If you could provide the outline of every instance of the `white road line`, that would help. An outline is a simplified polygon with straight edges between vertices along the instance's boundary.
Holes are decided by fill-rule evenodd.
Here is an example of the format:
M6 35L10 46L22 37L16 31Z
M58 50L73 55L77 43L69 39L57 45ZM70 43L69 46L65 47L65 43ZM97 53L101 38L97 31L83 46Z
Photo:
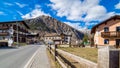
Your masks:
M34 58L38 52L40 48L38 48L38 49L32 56L29 60L24 67L25 68L30 68L31 65L34 60Z

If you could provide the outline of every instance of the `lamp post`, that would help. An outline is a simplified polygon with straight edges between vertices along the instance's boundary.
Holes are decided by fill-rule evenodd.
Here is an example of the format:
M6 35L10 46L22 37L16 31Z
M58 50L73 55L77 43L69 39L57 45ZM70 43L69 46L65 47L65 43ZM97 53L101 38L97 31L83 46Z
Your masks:
M16 20L16 24L17 32L16 30L17 34L16 32L17 36L17 43L16 47L20 46L17 44L19 44L18 37L18 23L16 17L17 16L14 16L15 22Z
M18 34L18 22L16 20L17 30L17 47L19 47L19 43Z

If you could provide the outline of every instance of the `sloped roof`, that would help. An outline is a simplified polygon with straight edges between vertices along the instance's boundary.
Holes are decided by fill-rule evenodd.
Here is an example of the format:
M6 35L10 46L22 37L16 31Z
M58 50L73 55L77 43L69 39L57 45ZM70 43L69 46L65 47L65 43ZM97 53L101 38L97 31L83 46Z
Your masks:
M0 24L7 23L23 23L25 26L26 27L29 29L31 28L27 25L28 24L24 22L26 21L8 21L6 22L0 22Z
M116 19L116 18L120 19L120 15L115 15L111 17L110 18L105 20L102 22L94 26L91 30L91 34L94 33L95 33L95 29L99 26L103 24L112 19Z
M63 33L59 34L55 33L50 33L43 35L46 37L51 37L64 35L65 36L71 36L73 35L68 35Z
M60 36L56 33L49 33L44 35L45 37L49 37Z

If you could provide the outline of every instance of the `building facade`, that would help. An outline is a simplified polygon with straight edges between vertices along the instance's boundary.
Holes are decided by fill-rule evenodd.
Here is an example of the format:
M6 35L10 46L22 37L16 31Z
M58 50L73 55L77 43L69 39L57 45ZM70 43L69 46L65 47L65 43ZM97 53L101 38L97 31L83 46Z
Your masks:
M27 38L28 42L26 43L31 44L36 44L40 42L39 39L40 35L39 37L39 33L35 33L31 32L27 35Z
M61 44L61 38L58 34L54 33L49 33L51 34L45 34L44 37L44 42L47 44L54 44L54 40L58 40L58 43Z
M47 44L70 44L71 42L71 35L69 35L61 33L62 34L50 33L52 34L48 34L44 35L44 42Z
M94 35L94 44L97 45L104 45L115 46L119 47L120 45L120 16L118 15L114 15L116 16L113 16L110 18L104 21L99 24L98 24L92 28L91 33L92 34Z
M0 22L0 46L14 46L14 44L18 42L21 43L26 43L27 41L27 34L29 33L28 29L29 31L29 26L23 21L12 21L10 22Z

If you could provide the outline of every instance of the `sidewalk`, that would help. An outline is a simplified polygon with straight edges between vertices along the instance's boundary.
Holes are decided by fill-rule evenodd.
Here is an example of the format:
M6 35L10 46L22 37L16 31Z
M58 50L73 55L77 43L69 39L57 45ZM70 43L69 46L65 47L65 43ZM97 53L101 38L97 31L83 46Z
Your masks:
M50 68L50 64L46 51L46 46L44 45L40 45L39 51L38 51L37 55L36 55L34 60L30 68Z

